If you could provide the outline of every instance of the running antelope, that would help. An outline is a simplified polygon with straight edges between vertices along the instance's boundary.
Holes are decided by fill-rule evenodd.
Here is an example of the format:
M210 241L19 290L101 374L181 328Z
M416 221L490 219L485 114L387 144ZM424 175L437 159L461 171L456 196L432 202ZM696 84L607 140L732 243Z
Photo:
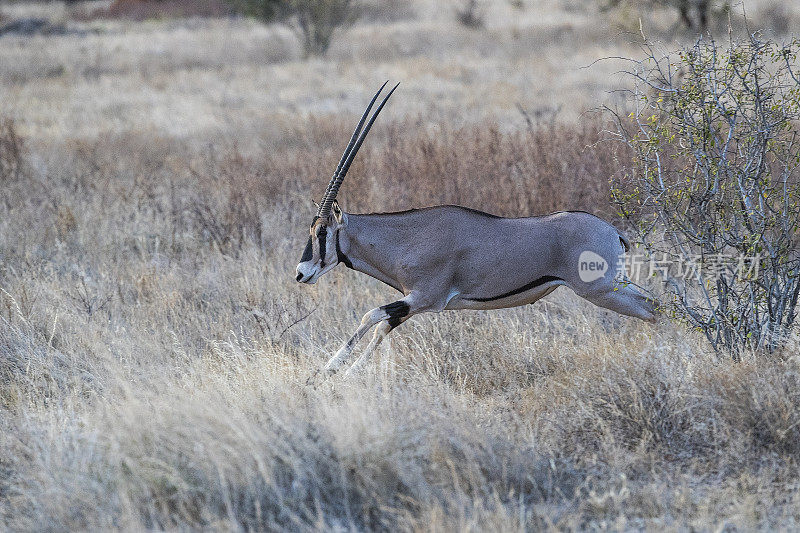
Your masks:
M560 212L544 216L520 218L504 218L461 206L443 205L394 213L354 214L343 212L336 201L337 193L354 158L378 115L398 85L390 90L364 127L365 120L384 87L385 82L372 99L361 118L332 177L310 227L310 235L296 272L297 282L312 284L340 263L380 280L402 293L404 297L371 310L364 315L359 328L325 365L326 374L334 374L350 357L356 344L374 326L378 325L367 348L349 370L348 374L361 367L387 334L416 313L464 309L497 309L531 304L563 285L594 304L622 314L648 321L655 320L654 303L618 277L618 259L630 247L627 239L610 224L586 212Z

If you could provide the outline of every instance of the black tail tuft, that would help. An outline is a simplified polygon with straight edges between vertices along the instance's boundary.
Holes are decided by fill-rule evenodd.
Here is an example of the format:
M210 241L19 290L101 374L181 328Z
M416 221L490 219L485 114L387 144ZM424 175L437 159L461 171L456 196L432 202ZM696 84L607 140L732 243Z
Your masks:
M621 243L623 247L623 252L628 252L630 248L630 244L626 237L621 234L619 234L619 238Z

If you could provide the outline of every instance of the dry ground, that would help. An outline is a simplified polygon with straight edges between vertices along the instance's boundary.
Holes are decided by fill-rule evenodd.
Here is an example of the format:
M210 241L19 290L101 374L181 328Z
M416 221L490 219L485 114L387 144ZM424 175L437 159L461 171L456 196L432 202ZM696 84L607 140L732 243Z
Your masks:
M303 62L288 30L237 20L65 22L78 33L46 37L0 36L0 115L14 119L0 129L0 527L13 530L118 529L468 530L567 529L719 530L800 527L800 367L798 338L775 357L751 356L736 364L709 351L701 337L666 321L654 326L609 314L561 290L534 306L490 313L466 312L417 317L400 327L362 377L310 389L303 382L352 331L363 311L396 298L393 290L341 267L310 288L292 280L311 214L354 119L374 87L388 77L403 82L342 190L343 206L354 211L393 209L452 201L510 216L581 207L614 219L604 187L612 173L624 171L629 155L597 134L603 123L586 110L614 102L613 62L580 69L601 56L636 53L619 34L620 23L578 3L528 2L521 12L505 1L490 5L484 31L463 30L453 22L452 5L418 0L408 9L392 1L386 21L366 19L336 41L330 58ZM68 13L64 7L11 4L6 13ZM517 103L538 123L529 130ZM766 0L751 8L767 13Z

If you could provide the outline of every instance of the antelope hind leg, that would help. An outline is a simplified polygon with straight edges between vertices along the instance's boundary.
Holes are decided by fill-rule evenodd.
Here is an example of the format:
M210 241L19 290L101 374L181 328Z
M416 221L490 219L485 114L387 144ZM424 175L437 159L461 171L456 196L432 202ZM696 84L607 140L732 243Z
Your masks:
M597 305L624 315L635 317L648 322L655 323L656 319L656 310L653 301L629 286L623 285L617 285L616 288L602 293L590 295L583 295L584 298Z

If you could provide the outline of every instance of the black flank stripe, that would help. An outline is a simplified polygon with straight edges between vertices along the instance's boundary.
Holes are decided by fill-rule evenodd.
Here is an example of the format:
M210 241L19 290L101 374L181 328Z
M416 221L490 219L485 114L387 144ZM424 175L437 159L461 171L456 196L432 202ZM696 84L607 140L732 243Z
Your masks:
M564 281L560 278L555 276L546 275L541 277L526 285L495 297L483 298L469 298L469 300L483 302L487 302L502 299L522 293L530 290L546 283L557 281Z

